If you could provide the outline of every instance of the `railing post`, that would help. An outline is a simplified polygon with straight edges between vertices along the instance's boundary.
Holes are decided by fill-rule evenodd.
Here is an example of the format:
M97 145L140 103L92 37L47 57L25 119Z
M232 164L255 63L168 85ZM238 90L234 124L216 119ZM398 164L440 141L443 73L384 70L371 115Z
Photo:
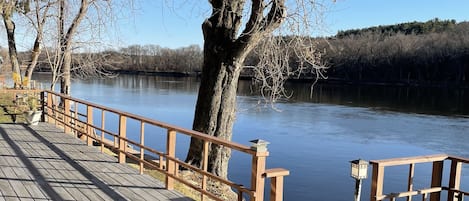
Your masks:
M410 192L411 191L413 191L413 183L415 168L415 164L413 163L412 162L409 166L408 184L408 188L406 189ZM408 196L407 199L407 201L412 201L412 196Z
M458 199L460 193L456 193L453 191L451 190L460 190L461 174L462 167L462 163L458 161L454 160L451 160L451 167L449 179L449 187L448 196L447 200L450 201L455 201L453 200L462 201Z
M47 113L47 122L50 123L55 123L55 118L52 118L51 116L53 112L53 107L52 109L53 103L53 98L52 96L53 94L49 92L47 94L47 112L45 111L43 111L43 113Z
M176 135L176 131L172 130L168 130L167 133L167 146L166 144L167 151L167 155L170 157L175 158ZM166 170L169 175L174 175L175 169L175 161L171 160L173 159L166 158ZM174 179L171 177L167 175L166 176L166 189L171 190L175 189L174 188Z
M45 107L46 109L45 95L45 91L41 91L40 94L41 109L42 113L41 118L41 122L45 122L45 114L46 116L45 112L46 114Z
M458 201L464 201L464 198L465 194L463 193L459 193L458 197Z
M64 132L67 133L71 133L70 120L71 113L70 112L70 100L66 97L62 99L64 99L64 119L63 117L64 125Z
M371 162L372 166L372 181L371 186L370 201L377 201L377 197L382 195L383 191L384 173L384 167L380 165L377 163Z
M126 143L127 145L125 138L126 140L126 117L122 115L120 115L119 118L119 142L118 147L119 145L118 162L121 163L125 163L126 161L126 156L124 152L126 151Z
M104 133L105 126L105 114L104 110L101 110L101 143L100 141L101 148L101 152L104 152L104 148L105 132Z
M72 120L73 124L73 131L78 137L79 130L78 121L79 117L78 112L78 103L74 101L73 103L74 111L73 116L71 117L76 118Z
M270 201L282 201L283 199L283 190L284 176L285 176L289 175L289 171L285 169L281 168L276 168L274 169L270 169L265 171L264 177L269 178L271 179L270 192Z
M203 154L203 162L202 167L204 171L207 171L208 169L208 163L209 147L209 143L208 141L204 141ZM207 178L204 174L202 177L202 185L201 183L202 190L206 190L207 188ZM201 201L204 201L205 199L205 197L203 193L201 193Z
M140 159L141 161L139 163L139 173L142 174L144 173L144 163L142 162L144 159L145 150L142 146L140 149ZM140 123L140 143L143 147L144 146L145 139L144 141L145 136L144 134L145 132L145 124L142 120Z
M437 161L433 162L432 174L431 187L441 187L442 183L443 169L443 161ZM435 192L430 194L430 201L439 201L441 196L441 192Z
M262 140L254 140L252 141L251 150L257 151L256 152L255 156L254 154L252 159L251 182L251 188L255 191L254 198L255 201L263 201L264 199L265 178L264 175L266 167L266 158L269 154L268 150L267 149L267 145L268 143Z
M93 144L93 138L90 137L93 135L94 128L91 126L89 125L93 125L93 107L88 105L87 106L87 125L86 127L88 128L86 132L88 133L86 137L87 141L87 145L90 146ZM78 109L76 108L75 108L76 110ZM74 117L77 118L79 117ZM77 122L78 124L78 121Z
M53 105L53 110L55 111L54 114L54 122L56 126L59 126L61 124L59 120L58 121L60 114L61 116L60 111L60 104L61 104L60 100L60 96L58 96L54 95L53 103L55 103L55 105Z

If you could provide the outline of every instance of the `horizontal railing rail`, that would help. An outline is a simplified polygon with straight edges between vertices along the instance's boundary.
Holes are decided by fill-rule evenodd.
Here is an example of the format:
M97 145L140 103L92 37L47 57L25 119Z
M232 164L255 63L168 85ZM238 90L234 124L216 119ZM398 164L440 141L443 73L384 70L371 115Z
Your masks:
M460 157L452 156L444 154L440 154L438 155L433 155L413 157L388 159L384 160L376 160L370 161L372 168L372 174L371 193L370 200L374 201L381 200L388 200L393 201L397 199L406 197L408 201L411 201L414 196L421 195L423 200L430 198L430 201L439 201L441 198L441 191L447 191L447 201L463 201L465 196L469 195L467 192L460 189L462 166L464 164L469 164L469 159ZM394 193L383 194L384 177L385 167L400 166L407 164L409 168L409 172L407 180L407 191ZM413 189L413 183L415 166L421 163L432 163L432 174L430 187L417 190ZM449 179L448 186L443 186L442 183L444 172L444 161L450 161L451 166L449 169Z
M200 193L200 201L209 198L215 200L224 200L219 195L210 191L208 182L225 185L236 191L238 200L246 199L259 201L264 199L265 180L270 178L271 184L270 200L279 201L283 199L283 177L289 174L288 170L278 168L266 170L266 157L270 154L265 150L256 150L248 146L210 136L200 132L179 127L130 113L121 111L47 90L42 92L42 96L45 101L43 107L44 120L62 127L66 133L74 133L86 141L89 146L94 142L100 145L103 152L106 147L116 152L119 163L125 163L127 158L138 162L140 173L143 173L145 168L150 168L161 172L165 177L165 187L173 190L175 181L179 182L194 189ZM252 158L251 177L251 185L248 187L241 185L208 172L208 158L209 146L213 143L248 155ZM175 157L177 133L202 140L204 150L201 168L193 166ZM155 126L166 130L166 151L160 151L145 145L145 129L147 125ZM140 123L139 142L128 139L126 134L128 118ZM179 166L199 175L199 180L194 183L183 178L178 174ZM118 117L118 132L112 131L105 128L108 112ZM101 124L96 126L92 114L100 110ZM149 160L145 158L145 152L157 156L157 160ZM79 109L86 110L86 112L79 111Z

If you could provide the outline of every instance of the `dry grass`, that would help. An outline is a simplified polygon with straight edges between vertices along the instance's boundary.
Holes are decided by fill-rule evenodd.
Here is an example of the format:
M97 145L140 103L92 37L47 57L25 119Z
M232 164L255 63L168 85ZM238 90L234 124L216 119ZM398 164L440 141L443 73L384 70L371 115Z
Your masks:
M200 200L200 193L197 191L179 182L175 181L174 184L174 188L179 192L192 199L197 201ZM165 183L166 179L166 178L165 174L154 168L145 165L144 171L144 175L145 174L149 175L158 180L164 183ZM139 163L135 161L130 159L127 159L126 164L138 170L140 168ZM116 157L118 157L116 153L110 149L105 147L103 151L103 153ZM180 175L184 175L183 174L180 170Z
M208 191L212 192L220 198L224 200L237 200L237 195L227 186L218 182L208 179L207 184ZM174 184L174 189L188 197L192 199L197 201L201 200L201 193L190 187L182 183L175 181ZM179 170L178 175L181 178L196 186L201 186L202 180L202 176L199 174L191 171L185 170ZM166 179L165 174L153 167L146 166L145 164L144 173L151 176L164 183L165 183ZM139 163L135 161L127 158L126 164L138 170L140 168ZM117 157L117 154L111 150L106 147L103 152L112 156ZM206 197L205 200L212 200Z
M16 93L10 91L6 89L4 89L0 91L0 123L20 123L25 122L25 118L23 116L23 112L29 109L27 105L17 104L14 103Z

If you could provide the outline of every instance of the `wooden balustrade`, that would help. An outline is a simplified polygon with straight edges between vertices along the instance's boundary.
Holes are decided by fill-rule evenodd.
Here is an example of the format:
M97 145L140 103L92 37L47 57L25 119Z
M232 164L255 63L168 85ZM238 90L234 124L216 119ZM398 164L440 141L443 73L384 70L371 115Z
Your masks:
M430 198L430 201L440 201L442 191L446 190L448 195L447 200L450 201L463 201L465 195L469 195L467 192L461 190L460 188L462 165L465 164L469 164L469 159L442 154L438 155L434 155L414 157L370 161L372 168L372 175L371 192L370 201L386 200L396 200L396 198L407 198L407 201L411 201L414 196L421 195L423 200ZM407 191L387 194L383 194L384 175L385 167L398 166L401 165L408 165L409 171L407 187ZM421 163L432 163L432 174L430 188L421 189L417 190L413 189L413 182L415 166ZM444 171L444 161L450 161L451 165L449 175L449 186L442 186Z
M207 189L209 181L229 186L232 189L236 189L239 201L244 199L260 201L264 200L264 190L266 178L270 178L271 182L270 189L271 189L270 200L275 201L281 201L283 198L283 177L289 175L289 170L278 168L266 170L266 159L269 154L266 150L257 151L247 146L233 142L224 140L195 131L182 128L137 115L117 110L60 94L50 91L43 91L41 96L45 99L43 106L44 115L43 119L48 122L53 123L62 127L66 133L75 133L85 135L87 143L90 146L94 141L100 144L102 151L106 147L118 153L118 163L125 163L127 158L137 161L140 173L143 173L145 167L150 167L160 172L165 175L165 184L167 189L173 189L175 182L179 182L200 192L200 199L205 201L207 197L214 200L223 200ZM219 177L207 171L208 165L208 157L209 147L211 143L218 144L230 149L239 151L252 157L251 182L251 186L247 187ZM175 154L176 146L176 136L180 134L201 139L204 143L204 148L203 159L201 168L190 165L176 158ZM166 148L165 152L156 150L145 145L145 125L155 126L161 128L166 129ZM137 121L140 125L140 141L136 142L126 138L127 122L128 118ZM186 180L178 175L179 166L202 176L198 185ZM118 116L118 130L116 134L105 128L105 113L111 113ZM101 125L95 125L93 121L93 111L101 111ZM145 159L145 153L150 153L158 156L158 161L148 160ZM84 106L86 110L86 114L82 114L78 111L80 106ZM130 150L127 145L131 145L138 148ZM113 140L107 140L105 136L115 139ZM71 102L73 102L73 108L71 108ZM62 104L65 107L57 107Z

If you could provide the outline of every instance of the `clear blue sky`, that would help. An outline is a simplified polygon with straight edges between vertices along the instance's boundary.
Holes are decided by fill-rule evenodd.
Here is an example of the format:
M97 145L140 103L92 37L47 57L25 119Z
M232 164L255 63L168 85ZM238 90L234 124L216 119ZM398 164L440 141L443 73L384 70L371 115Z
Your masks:
M320 35L334 35L339 30L362 28L371 26L384 25L415 21L427 21L434 18L445 19L454 19L458 22L465 21L469 21L469 0L338 0L334 3L330 0L324 0L328 4L328 9L325 14L324 19L325 23ZM121 28L124 45L139 44L155 44L165 47L176 48L195 44L202 45L203 41L201 30L201 24L205 18L210 14L210 9L208 0L184 0L180 1L168 0L142 0L137 6L133 19L124 21Z

